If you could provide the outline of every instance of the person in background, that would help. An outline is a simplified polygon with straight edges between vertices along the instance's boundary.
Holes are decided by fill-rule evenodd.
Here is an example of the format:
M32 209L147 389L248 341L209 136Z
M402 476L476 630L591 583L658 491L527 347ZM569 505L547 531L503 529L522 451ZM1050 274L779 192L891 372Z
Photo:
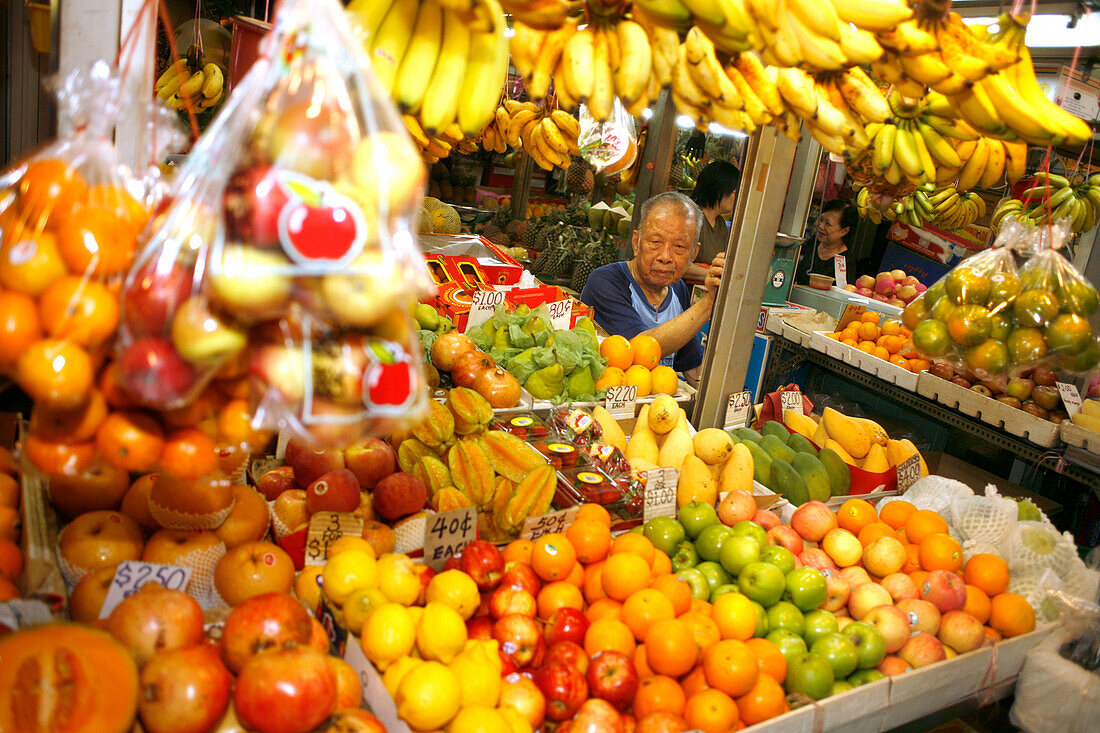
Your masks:
M642 203L638 228L632 235L632 260L602 266L591 273L581 294L581 300L593 308L594 319L608 334L619 334L629 339L641 333L653 336L661 345L663 357L661 363L670 365L692 383L697 383L704 350L697 337L700 329L710 318L722 274L725 253L721 252L713 258L705 276L706 294L692 305L690 298L690 289L683 279L684 273L695 260L699 248L698 237L705 216L690 198L677 192L664 192Z
M704 217L699 236L699 250L694 263L687 269L684 279L696 285L705 282L707 266L717 254L726 252L729 242L731 221L727 218L732 214L742 173L735 165L723 160L716 160L704 167L697 179L692 198L702 211Z
M835 277L837 256L845 254L848 250L845 238L853 233L858 222L858 214L853 206L839 199L835 199L824 203L816 224L815 235L803 242L793 281L797 284L808 284L811 273ZM848 272L848 281L853 283L857 274L853 263L849 263Z

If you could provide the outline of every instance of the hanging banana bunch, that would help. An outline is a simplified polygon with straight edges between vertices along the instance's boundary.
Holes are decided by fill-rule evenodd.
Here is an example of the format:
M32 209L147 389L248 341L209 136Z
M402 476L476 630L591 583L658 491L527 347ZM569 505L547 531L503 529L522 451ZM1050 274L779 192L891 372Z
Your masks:
M224 71L213 62L202 64L192 72L189 59L181 58L172 64L157 80L154 86L154 91L158 99L164 102L170 109L183 111L189 102L195 112L200 112L219 104L224 99Z
M936 187L932 184L926 183L919 186L909 194L899 199L892 199L884 195L875 195L867 188L861 188L856 197L856 206L860 215L877 223L883 220L896 221L918 228L931 225L948 231L962 229L976 221L985 214L985 201L975 193L961 193L952 186Z
M892 29L901 21L911 17L912 12L902 0L872 0L866 3L859 0L747 0L746 6L759 34L761 56L767 64L783 67L797 67L809 72L833 71L854 65L871 63L882 55L883 49L871 31L880 28Z
M457 122L451 124L448 128L434 135L429 135L425 132L417 118L408 114L403 114L402 119L414 143L420 150L422 159L429 165L449 156L453 152L468 154L476 151L478 147L476 142L465 137Z
M1074 175L1071 180L1059 175L1040 172L1035 175L1035 185L1023 192L1020 198L1004 198L995 206L990 225L996 231L1005 220L1016 219L1032 224L1048 224L1063 220L1069 221L1073 233L1081 234L1092 230L1100 219L1100 174L1085 175Z
M540 168L549 172L555 168L568 169L572 162L572 157L580 154L578 145L579 123L572 115L560 109L551 111L542 110L539 114L527 120L517 132L523 148ZM512 129L516 130L514 123Z

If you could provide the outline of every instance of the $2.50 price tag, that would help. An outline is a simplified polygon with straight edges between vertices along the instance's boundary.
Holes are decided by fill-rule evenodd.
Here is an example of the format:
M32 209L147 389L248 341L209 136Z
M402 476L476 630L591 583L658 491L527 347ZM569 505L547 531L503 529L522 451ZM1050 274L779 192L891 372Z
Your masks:
M468 507L432 515L425 520L424 557L425 563L436 570L440 570L447 559L459 555L465 546L477 538L477 517L475 508Z
M909 489L920 477L921 472L919 455L913 455L900 464L897 468L897 491L902 494Z
M123 600L136 592L146 583L155 582L170 590L185 590L193 570L189 567L182 567L163 564L134 561L123 561L117 568L109 590L104 600L99 619L107 618L116 606Z
M625 385L623 386L609 387L606 394L605 408L615 419L634 418L637 396L637 385Z
M573 302L570 297L565 299L548 304L551 321L551 327L555 330L568 330L571 326L571 322Z
M666 516L675 517L677 512L676 499L679 470L667 467L647 471L644 496L643 522L658 516Z
M782 409L795 411L800 414L804 414L803 403L803 396L800 391L794 390L788 390L780 394ZM780 422L783 420L780 417Z
M747 390L730 394L727 405L724 428L728 430L748 426L751 421L752 411L751 393Z
M1077 413L1082 408L1082 399L1076 386L1070 383L1056 382L1056 386L1061 397L1067 414L1071 417Z
M526 519L519 537L533 541L544 535L554 533L563 533L574 521L578 512L578 507L574 507Z
M363 518L352 513L323 511L312 515L308 526L304 561L304 565L324 565L328 554L328 547L344 535L361 536L363 528Z
M478 290L474 292L465 328L466 333L492 318L496 307L504 302L505 292L496 290Z

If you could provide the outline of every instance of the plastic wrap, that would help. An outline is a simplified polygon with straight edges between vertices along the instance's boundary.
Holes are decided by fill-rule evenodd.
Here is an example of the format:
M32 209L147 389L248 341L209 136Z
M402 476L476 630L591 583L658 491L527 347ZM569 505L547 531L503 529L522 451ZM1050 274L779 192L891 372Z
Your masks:
M586 105L580 105L579 118L580 129L578 137L578 146L585 161L592 165L597 173L604 172L613 173L627 169L633 164L638 152L634 121L616 96L611 117L605 121L600 121L591 115Z

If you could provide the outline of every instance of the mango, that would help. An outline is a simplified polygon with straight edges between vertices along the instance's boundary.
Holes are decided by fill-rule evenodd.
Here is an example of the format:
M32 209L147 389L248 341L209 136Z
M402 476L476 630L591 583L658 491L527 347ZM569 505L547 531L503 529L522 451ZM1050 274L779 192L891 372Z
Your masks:
M659 467L656 463L639 457L635 457L628 459L632 472L638 473L642 473Z
M828 473L824 465L816 456L801 452L796 454L790 464L804 481L811 500L825 501L831 497L831 485Z
M749 441L755 443L759 443L763 436L755 430L747 427L739 428L735 431L737 436L743 441Z
M789 462L792 460L796 452L774 435L769 434L763 436L759 444L773 459L781 459Z
M829 437L823 419L818 425L815 431L811 437L812 442L820 448L820 447L824 446L825 442Z
M764 436L771 435L778 439L785 444L791 434L781 423L771 420L764 423L761 427L759 432Z
M867 455L864 459L862 466L863 470L874 473L880 473L888 471L891 467L886 454L886 450L883 446L875 444L871 446Z
M725 430L730 437L733 443L736 444L742 442L742 439L736 434L736 430L732 429L728 429L730 430Z
M671 396L662 394L656 397L649 407L647 418L647 424L653 432L661 435L668 434L676 425L679 420L680 412L679 406Z
M877 444L886 447L889 437L885 430L877 423L871 420L864 418L852 417L851 420L864 429L869 441L872 445Z
M795 433L790 436L787 445L797 453L805 453L816 457L818 451L807 437L799 433Z
M849 466L837 452L830 448L822 448L819 452L817 457L824 467L828 475L831 496L845 496L850 493L851 483L851 474Z
M677 429L668 434L659 451L657 462L658 466L678 468L683 464L685 459L690 456L694 457L692 438L687 430Z
M725 462L731 453L734 445L728 434L723 430L716 428L706 428L697 432L692 439L694 454L700 458L708 465L719 465Z
M822 421L828 432L829 438L842 446L846 454L857 460L866 457L870 448L871 442L864 427L851 418L827 406L823 412L823 417Z
M762 448L757 443L750 441L746 441L740 445L743 445L749 450L753 460L754 470L754 480L765 486L770 488L772 457Z
M1089 416L1092 416L1100 418L1100 401L1094 398L1084 399L1079 412Z
M717 502L717 484L708 465L699 458L693 455L688 455L684 460L681 467L677 487L677 506L681 507L693 501L699 501L713 505Z
M808 439L812 439L819 425L810 417L797 410L790 410L788 409L783 411L783 424L788 428Z
M771 468L772 490L783 496L795 506L800 506L810 500L808 489L804 480L789 462L781 459L777 459L772 462Z
M1072 423L1086 429L1100 432L1100 418L1080 411L1073 415L1071 419Z
M745 444L737 443L732 448L729 456L723 464L719 475L718 490L720 494L738 489L752 492L752 484L754 473L753 455Z
M601 441L605 444L615 447L625 453L627 443L625 435L620 425L602 405L596 405L592 411L593 418L599 423L602 433Z

